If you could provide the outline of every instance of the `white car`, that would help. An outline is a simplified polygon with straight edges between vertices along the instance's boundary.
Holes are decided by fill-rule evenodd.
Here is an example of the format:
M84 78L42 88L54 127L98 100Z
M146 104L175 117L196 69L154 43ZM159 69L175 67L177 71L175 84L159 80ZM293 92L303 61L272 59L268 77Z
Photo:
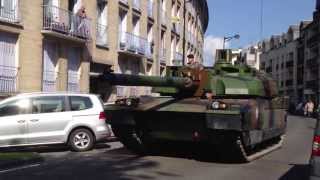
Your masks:
M23 146L58 144L68 144L73 151L86 151L92 149L95 143L99 141L105 140L112 134L110 127L107 123L102 102L97 95L84 94L62 93L31 93L27 94L22 94L4 100L0 102L0 147Z

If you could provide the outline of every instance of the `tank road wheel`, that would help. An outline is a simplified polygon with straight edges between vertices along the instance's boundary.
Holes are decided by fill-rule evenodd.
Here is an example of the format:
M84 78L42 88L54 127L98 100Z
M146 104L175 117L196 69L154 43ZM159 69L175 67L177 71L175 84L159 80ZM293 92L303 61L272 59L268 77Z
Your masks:
M139 131L133 126L115 126L114 125L113 130L115 134L117 138L118 137L121 143L123 143L124 146L134 153L138 154L139 155L146 155L147 150L141 139L141 131Z

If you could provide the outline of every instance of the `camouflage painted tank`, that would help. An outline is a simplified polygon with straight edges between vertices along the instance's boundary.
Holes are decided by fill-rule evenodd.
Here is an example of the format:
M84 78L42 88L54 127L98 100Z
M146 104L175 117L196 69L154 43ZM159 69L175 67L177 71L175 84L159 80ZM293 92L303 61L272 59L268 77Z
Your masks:
M203 68L197 65L190 67L174 67L168 68L166 77L140 76L108 73L99 78L102 82L112 85L141 86L153 86L153 92L159 93L161 97L147 97L119 99L115 105L107 106L105 110L116 135L127 148L138 153L146 153L153 144L162 141L182 141L208 144L221 152L228 152L246 161L250 161L279 147L286 128L286 111L287 101L285 97L279 97L276 82L263 73L245 66L235 66L229 63L224 59L220 59L213 68Z

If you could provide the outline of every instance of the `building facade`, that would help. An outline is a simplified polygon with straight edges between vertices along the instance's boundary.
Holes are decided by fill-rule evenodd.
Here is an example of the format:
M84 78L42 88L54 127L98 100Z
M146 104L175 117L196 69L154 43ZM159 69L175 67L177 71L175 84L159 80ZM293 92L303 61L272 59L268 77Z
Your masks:
M242 49L240 61L240 63L247 65L252 68L259 70L260 70L260 56L262 52L261 43L256 44L258 45L252 45L246 48Z
M261 46L262 52L260 56L260 69L270 74L278 83L280 94L284 95L289 96L292 102L298 101L300 96L298 94L298 88L301 84L298 83L298 50L297 52L299 42L300 32L298 25L290 26L287 32L280 35L274 35L269 39L261 42Z
M196 61L203 62L203 46L204 36L208 23L208 9L206 0L185 1L181 0L95 0L91 1L79 0L34 0L30 1L16 0L1 0L0 14L0 96L6 96L22 92L45 91L60 91L95 92L95 82L90 75L102 73L107 69L111 69L118 73L156 75L164 74L167 66L183 65L183 48L185 48L185 57L189 54L194 54ZM145 94L150 93L148 88L129 88L119 87L108 92L120 96Z

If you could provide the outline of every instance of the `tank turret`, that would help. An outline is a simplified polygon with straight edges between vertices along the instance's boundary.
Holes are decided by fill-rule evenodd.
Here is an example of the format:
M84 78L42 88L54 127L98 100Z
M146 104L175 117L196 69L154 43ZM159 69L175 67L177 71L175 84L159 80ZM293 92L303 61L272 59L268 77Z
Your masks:
M201 97L205 95L205 93L211 93L216 96L246 96L265 97L269 98L276 97L278 93L276 82L266 74L253 69L247 66L241 65L232 65L228 58L231 50L222 50L217 52L219 59L217 59L214 67L210 68L205 68L198 64L182 67L167 67L167 73L166 77L152 76L132 75L124 74L107 73L102 76L103 81L111 85L132 86L148 86L153 87L153 92L159 93L163 95L180 96L186 97L187 96Z

